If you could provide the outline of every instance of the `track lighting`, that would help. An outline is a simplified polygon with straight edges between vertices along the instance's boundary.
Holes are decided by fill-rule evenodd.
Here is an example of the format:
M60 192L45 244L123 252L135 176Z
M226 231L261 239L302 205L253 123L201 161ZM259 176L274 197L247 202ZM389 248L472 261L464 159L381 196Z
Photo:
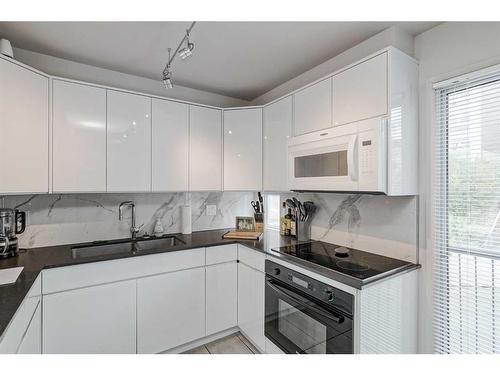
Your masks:
M162 81L166 89L170 89L173 88L171 65L177 54L184 60L192 55L194 48L194 43L190 42L189 35L194 26L196 22L192 22L190 26L186 31L186 33L173 54L171 54L171 48L168 48L168 61L162 73ZM181 47L185 42L185 47L181 49Z
M164 85L166 89L170 89L173 88L172 75L170 64L169 62L163 71L163 78L162 80ZM169 60L170 62L171 58L171 48L168 48Z
M194 49L194 43L191 43L189 40L189 30L186 30L186 36L185 38L186 42L186 46L179 51L179 55L183 60L191 56Z

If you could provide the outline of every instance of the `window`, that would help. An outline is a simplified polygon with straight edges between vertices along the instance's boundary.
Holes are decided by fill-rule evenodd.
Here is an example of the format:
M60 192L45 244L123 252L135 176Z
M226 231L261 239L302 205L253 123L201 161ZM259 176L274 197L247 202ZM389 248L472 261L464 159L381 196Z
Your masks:
M280 223L280 196L277 194L269 194L265 196L265 202L266 208L265 212L266 216L266 227L272 229L279 229Z
M440 353L500 353L500 74L485 76L459 80L450 85L436 88L436 122L433 215L435 232L434 303L434 339L436 351Z

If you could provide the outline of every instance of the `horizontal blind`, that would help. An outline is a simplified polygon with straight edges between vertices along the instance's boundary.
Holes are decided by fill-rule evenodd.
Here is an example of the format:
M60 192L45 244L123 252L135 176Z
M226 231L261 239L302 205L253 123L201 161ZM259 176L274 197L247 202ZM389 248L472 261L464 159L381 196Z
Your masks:
M461 82L436 89L436 115L433 214L435 232L434 305L434 334L435 350L439 353L500 353L500 74Z

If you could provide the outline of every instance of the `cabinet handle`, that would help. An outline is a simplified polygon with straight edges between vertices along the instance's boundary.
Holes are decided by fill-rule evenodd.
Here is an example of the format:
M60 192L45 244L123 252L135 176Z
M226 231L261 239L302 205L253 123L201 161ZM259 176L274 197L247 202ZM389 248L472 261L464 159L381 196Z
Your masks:
M327 133L321 133L320 136L325 136L329 134L330 133L325 132Z

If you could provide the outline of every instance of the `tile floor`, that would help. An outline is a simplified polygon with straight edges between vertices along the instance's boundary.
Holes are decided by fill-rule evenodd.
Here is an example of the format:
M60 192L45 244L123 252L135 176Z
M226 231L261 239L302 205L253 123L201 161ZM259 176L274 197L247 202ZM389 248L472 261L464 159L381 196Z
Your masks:
M182 354L254 354L258 353L255 347L242 335L238 332L198 347L185 352Z

